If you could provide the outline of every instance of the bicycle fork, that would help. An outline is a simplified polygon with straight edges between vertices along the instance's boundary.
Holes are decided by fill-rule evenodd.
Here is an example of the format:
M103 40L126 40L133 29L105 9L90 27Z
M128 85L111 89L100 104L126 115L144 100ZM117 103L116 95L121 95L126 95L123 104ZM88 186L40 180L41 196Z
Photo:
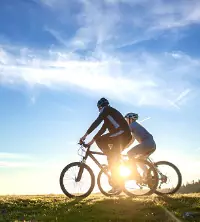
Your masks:
M78 174L76 178L75 177L75 182L80 182L80 180L81 180L84 169L85 160L84 160L80 162L80 165Z
M81 180L84 169L84 166L87 158L89 154L89 149L87 149L85 156L84 155L81 161L80 160L80 165L78 174L76 178L75 177L75 182L80 182L80 180Z

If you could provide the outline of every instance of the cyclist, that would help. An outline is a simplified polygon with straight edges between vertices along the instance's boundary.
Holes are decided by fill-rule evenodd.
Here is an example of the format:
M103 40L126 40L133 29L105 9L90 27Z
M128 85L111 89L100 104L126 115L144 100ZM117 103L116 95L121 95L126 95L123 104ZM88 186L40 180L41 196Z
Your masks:
M94 121L86 132L84 136L80 139L80 141L84 141L89 134L103 121L105 121L104 122L101 128L87 145L91 146L95 141L97 145L100 148L104 154L107 155L108 164L111 170L112 177L115 182L110 192L117 192L120 186L117 182L116 165L117 164L120 157L121 152L131 140L132 138L131 132L127 122L126 121L121 113L116 109L110 106L109 102L106 98L102 98L97 102L97 106L99 110L99 115L95 121ZM104 134L104 132L108 129L109 133Z
M135 146L127 152L127 154L130 160L139 154L143 156L144 160L156 150L156 144L153 137L143 126L139 124L136 120L138 120L138 114L134 113L127 113L125 116L125 118L127 122L129 125L133 137L132 142L136 139L139 144ZM140 166L144 171L145 174L147 171L146 166ZM136 177L140 175L138 173L136 170ZM131 162L134 163L134 161Z

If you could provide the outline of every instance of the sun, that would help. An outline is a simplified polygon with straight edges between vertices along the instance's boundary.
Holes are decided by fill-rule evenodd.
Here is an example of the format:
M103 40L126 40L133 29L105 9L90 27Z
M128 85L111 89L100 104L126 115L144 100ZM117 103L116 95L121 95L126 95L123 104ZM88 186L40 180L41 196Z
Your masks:
M119 170L120 176L125 177L129 176L131 174L131 170L125 166L121 165L120 164Z

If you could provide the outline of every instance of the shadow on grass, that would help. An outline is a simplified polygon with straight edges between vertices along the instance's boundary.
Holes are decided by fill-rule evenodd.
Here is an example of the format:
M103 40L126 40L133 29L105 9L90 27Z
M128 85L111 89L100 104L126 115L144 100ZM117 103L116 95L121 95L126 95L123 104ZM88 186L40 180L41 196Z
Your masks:
M171 195L167 196L167 195L162 196L158 196L157 199L163 207L165 207L172 212L178 217L182 220L184 221L183 216L184 213L187 212L198 212L200 213L200 197L198 194L195 198L195 195L178 195L174 194L176 195ZM200 215L195 217L197 218L195 219L191 220L193 221L200 221Z
M145 221L151 222L152 221L166 221L164 213L163 215L163 210L158 207L153 201L145 200L145 198L141 199L135 198L137 199L125 198L121 197L115 198L106 198L102 197L103 198L97 198L92 201L88 202L88 204L82 205L80 212L75 206L72 210L68 215L67 220L68 222L75 221L91 221L102 222L107 221L111 222L118 221L116 222L127 221L136 221L140 222Z
M188 196L182 195L184 196L176 195L166 196L168 195L164 196L159 196L158 198L159 200L163 200L164 201L166 205L170 205L176 207L178 206L180 208L192 208L200 211L200 197L198 196L194 197L196 196Z

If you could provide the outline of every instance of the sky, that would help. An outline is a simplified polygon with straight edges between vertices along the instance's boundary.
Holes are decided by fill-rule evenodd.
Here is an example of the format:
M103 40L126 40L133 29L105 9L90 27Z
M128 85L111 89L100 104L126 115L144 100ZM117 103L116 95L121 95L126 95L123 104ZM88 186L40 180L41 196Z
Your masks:
M158 148L152 156L155 161L166 160L173 162L180 170L183 176L183 182L199 179L200 156L200 111L200 71L200 2L196 0L151 0L38 0L0 0L0 6L0 173L1 187L0 194L39 194L62 193L59 184L60 171L70 162L80 160L77 151L79 147L77 143L98 115L96 104L99 98L106 97L112 106L116 108L123 114L130 112L138 112L140 117L139 121L146 120L141 123L153 135ZM87 142L91 139L95 132L89 136ZM98 149L94 144L94 149ZM88 164L92 164L89 159Z

